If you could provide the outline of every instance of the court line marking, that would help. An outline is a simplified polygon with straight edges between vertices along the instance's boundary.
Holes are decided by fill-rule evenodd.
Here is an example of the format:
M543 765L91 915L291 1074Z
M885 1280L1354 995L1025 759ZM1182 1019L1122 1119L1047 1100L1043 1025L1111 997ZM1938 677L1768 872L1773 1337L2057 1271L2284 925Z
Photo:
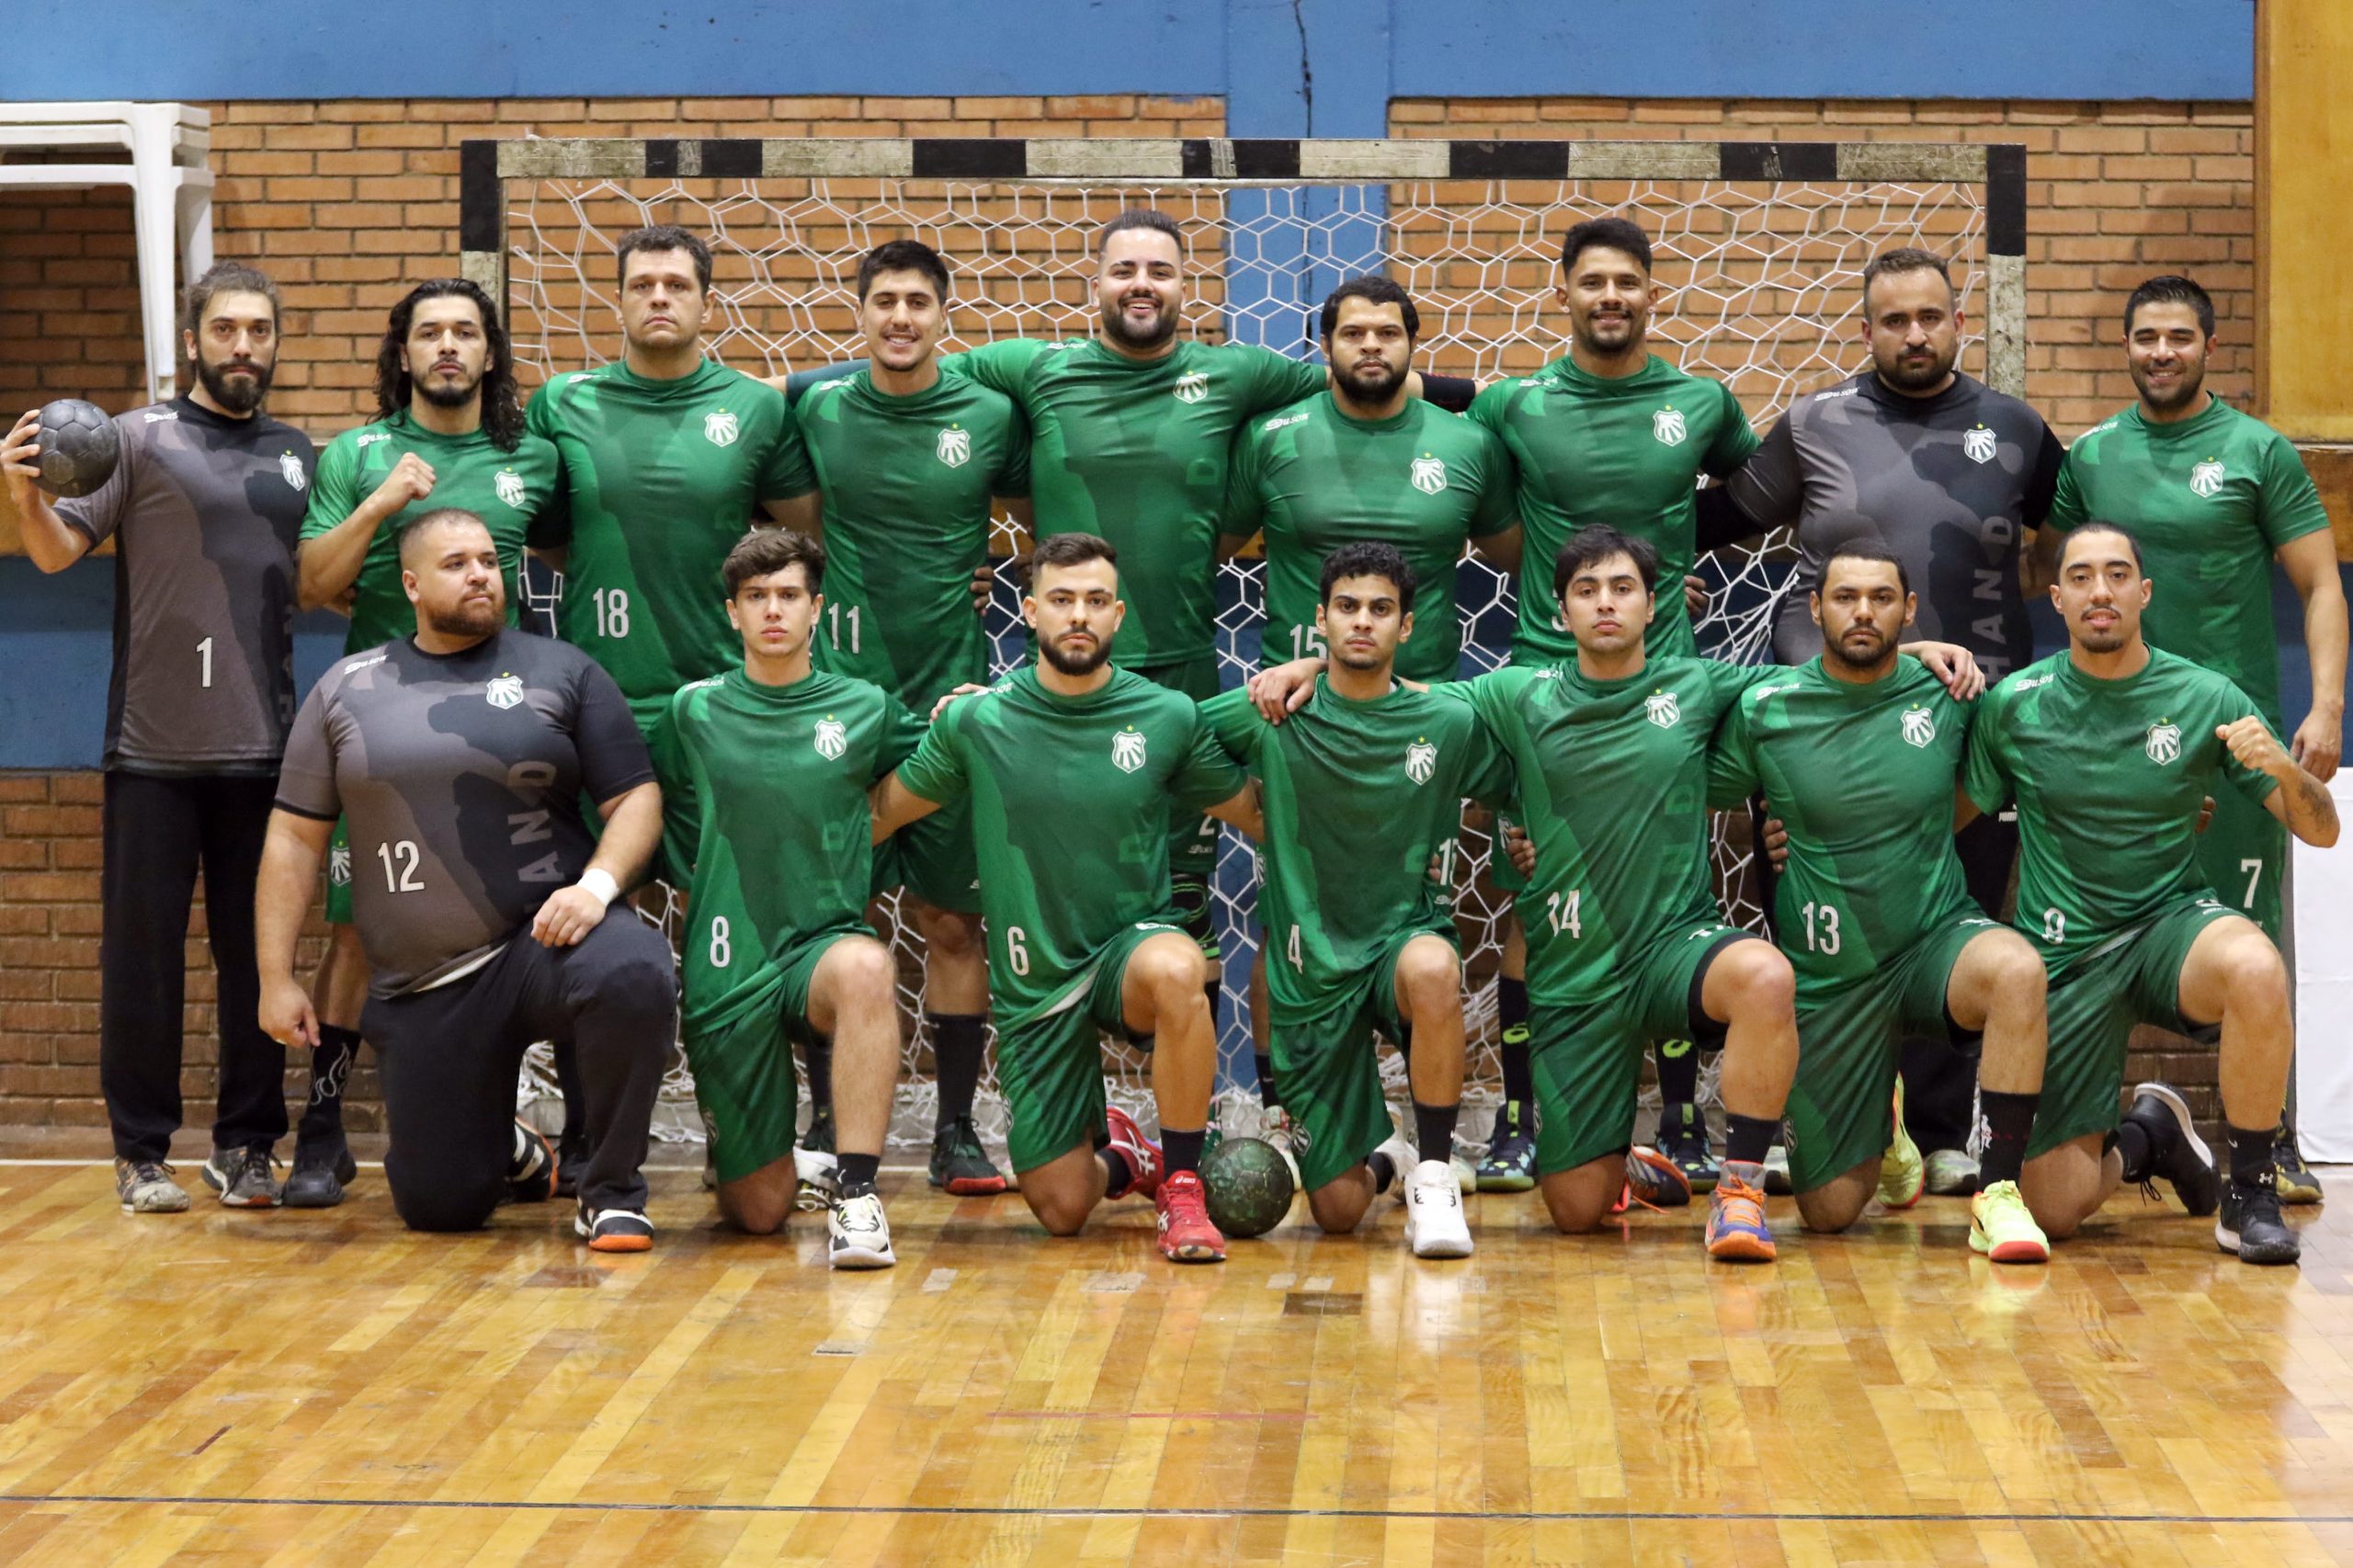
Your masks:
M2206 1515L1996 1512L1840 1513L1812 1511L1455 1511L1430 1509L1240 1507L1188 1508L970 1506L670 1503L610 1501L258 1497L199 1494L182 1496L94 1494L0 1494L0 1506L84 1505L473 1510L870 1517L946 1517L1156 1519L1161 1518L1342 1518L1519 1522L1627 1522L2049 1523L2191 1525L2353 1525L2353 1514Z
M98 1170L111 1170L109 1159L22 1158L0 1158L0 1168L16 1167L86 1167ZM703 1168L701 1165L648 1165L640 1168L646 1173L699 1174ZM927 1165L883 1165L878 1168L881 1174L927 1174ZM364 1170L381 1170L382 1161L357 1161L358 1167Z

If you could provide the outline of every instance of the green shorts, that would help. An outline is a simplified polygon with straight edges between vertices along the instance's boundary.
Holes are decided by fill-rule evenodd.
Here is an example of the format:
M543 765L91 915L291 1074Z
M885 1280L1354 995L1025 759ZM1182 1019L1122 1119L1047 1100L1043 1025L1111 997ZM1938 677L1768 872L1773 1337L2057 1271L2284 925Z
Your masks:
M735 1181L792 1153L799 1105L791 1044L813 1034L806 1015L814 970L833 944L871 932L833 931L813 937L767 965L758 990L726 1019L706 1027L688 1022L683 1041L697 1098L710 1132L719 1181Z
M1873 971L1813 1003L1801 1002L1797 1017L1801 1053L1787 1108L1790 1173L1794 1191L1810 1192L1884 1152L1892 1135L1892 1101L1903 1044L1909 1039L1956 1040L1946 1005L1949 976L1964 948L1980 935L2006 927L1981 915L1959 915L1928 931Z
M2186 1020L2179 1009L2179 978L2193 943L2208 925L2238 913L2212 897L2185 898L2079 957L2063 975L2053 975L2049 986L2049 1044L2040 1100L2027 1153L2029 1160L2085 1134L2111 1132L2119 1125L2128 1037L2136 1022L2187 1034L2211 1021Z
M1104 1131L1106 1103L1100 1036L1105 1030L1125 1034L1122 996L1125 968L1136 949L1146 940L1164 932L1185 933L1172 917L1132 924L1097 949L1091 963L1044 1012L1017 1024L998 1023L997 1074L1008 1111L1008 1157L1017 1174L1063 1155Z
M338 817L328 846L325 920L332 925L348 926L354 924L353 869L347 818Z
M1637 1090L1645 1048L1655 1040L1692 1040L1704 1049L1719 1043L1725 1028L1707 1017L1699 1000L1705 972L1718 953L1736 941L1762 939L1719 921L1702 921L1670 932L1631 960L1616 995L1569 1008L1533 1003L1530 1018L1530 1058L1537 1099L1537 1162L1543 1175L1564 1171L1630 1147L1637 1106Z
M2220 902L2255 921L2278 946L2282 933L2284 873L2289 853L2287 830L2263 805L2247 801L2237 790L2222 786L2213 791L2214 812L2207 829L2198 836L2196 854L2201 874Z
M870 892L876 895L901 886L935 907L965 915L977 915L981 910L971 802L969 794L905 826L875 848Z
M1451 931L1408 930L1392 937L1348 1002L1293 1020L1276 1016L1271 1026L1271 1054L1284 1105L1293 1118L1298 1136L1297 1156L1303 1185L1310 1192L1324 1186L1354 1166L1393 1132L1380 1075L1374 1036L1376 1030L1403 1049L1407 1035L1395 1003L1395 967L1405 946L1421 936L1439 936L1452 943L1457 939Z
M1205 885L1214 883L1220 843L1220 823L1199 812L1173 809L1169 835L1172 878ZM1169 664L1132 667L1133 673L1199 702L1218 696L1220 689L1218 655L1213 652ZM1188 918L1184 927L1199 938L1204 926ZM1216 957L1213 937L1204 942L1204 950Z

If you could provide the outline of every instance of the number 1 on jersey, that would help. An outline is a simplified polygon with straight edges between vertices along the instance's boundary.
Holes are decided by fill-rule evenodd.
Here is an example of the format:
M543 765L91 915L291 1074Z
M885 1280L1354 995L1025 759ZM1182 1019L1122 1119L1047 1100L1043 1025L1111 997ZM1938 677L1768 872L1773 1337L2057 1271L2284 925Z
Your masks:
M212 684L212 660L213 638L208 637L199 642L197 645L200 666L200 687L209 690Z

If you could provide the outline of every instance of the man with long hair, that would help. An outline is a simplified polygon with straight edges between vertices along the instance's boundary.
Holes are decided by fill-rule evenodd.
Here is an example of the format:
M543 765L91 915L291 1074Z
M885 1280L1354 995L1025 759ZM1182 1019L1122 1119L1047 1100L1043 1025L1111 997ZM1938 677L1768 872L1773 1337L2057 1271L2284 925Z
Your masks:
M486 292L468 279L438 278L418 284L392 307L376 359L376 420L335 437L320 459L297 556L298 591L302 608L344 605L351 618L346 654L372 648L415 630L415 612L404 590L396 538L405 522L428 511L457 506L483 519L497 550L509 625L521 598L519 571L526 532L562 503L558 459L553 443L526 431L505 330ZM321 1027L285 1201L292 1207L326 1207L340 1202L353 1168L342 1127L341 1091L355 1057L369 972L352 922L351 859L346 830L339 823L330 849L327 913L332 936L315 983Z

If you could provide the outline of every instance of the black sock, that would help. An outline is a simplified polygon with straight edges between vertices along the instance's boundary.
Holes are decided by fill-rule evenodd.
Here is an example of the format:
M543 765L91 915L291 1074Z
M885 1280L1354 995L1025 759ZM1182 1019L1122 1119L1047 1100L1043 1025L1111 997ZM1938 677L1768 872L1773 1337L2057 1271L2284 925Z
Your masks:
M1122 1195L1135 1179L1135 1168L1123 1153L1113 1147L1106 1146L1096 1151L1097 1157L1106 1169L1107 1177L1106 1197Z
M1441 1106L1428 1105L1415 1098L1413 1103L1418 1154L1422 1161L1451 1159L1460 1108L1459 1103Z
M874 1191L881 1155L843 1153L838 1155L837 1189L839 1197L846 1199L862 1196Z
M1168 1174L1198 1170L1201 1160L1206 1135L1206 1129L1185 1131L1164 1128L1161 1132L1164 1169Z
M831 1118L833 1107L831 1074L833 1043L830 1039L813 1035L804 1046L807 1093L814 1118Z
M1256 1052L1254 1056L1254 1063L1262 1107L1269 1110L1279 1109L1282 1104L1277 1085L1271 1056L1265 1052Z
M343 1092L362 1039L357 1030L322 1023L319 1028L320 1044L311 1052L309 1098L299 1122L297 1145L333 1142L344 1136L342 1103Z
M930 1017L938 1096L935 1131L946 1129L953 1121L972 1116L985 1051L985 1017L978 1015L932 1014Z
M1981 1185L1989 1186L2000 1180L2017 1181L2019 1177L2040 1094L2012 1094L1981 1089L1979 1100L1989 1134L1980 1157Z
M1397 1174L1391 1157L1387 1153L1377 1151L1367 1156L1366 1165L1373 1176L1375 1196L1386 1193L1396 1179Z
M1779 1132L1781 1119L1753 1118L1727 1112L1726 1119L1727 1131L1725 1159L1727 1163L1761 1165Z
M2120 1121L2116 1135L2116 1146L2122 1159L2122 1180L2129 1184L2136 1184L2148 1180L2152 1174L2153 1157L2155 1152L2146 1128L2129 1119Z
M2233 1185L2245 1187L2273 1185L2276 1166L2273 1150L2276 1124L2257 1130L2246 1130L2225 1124L2230 1159L2229 1176Z
M1501 1038L1499 1052L1505 1097L1527 1107L1533 1104L1534 1091L1529 1054L1529 1004L1525 980L1501 975L1497 979L1497 1006Z
M1663 1106L1695 1105L1698 1098L1699 1066L1699 1051L1690 1040L1659 1041L1655 1050L1657 1078Z
M1213 1040L1222 1034L1221 1009L1222 999L1222 986L1221 981L1214 977L1204 983L1204 995L1211 1021Z

